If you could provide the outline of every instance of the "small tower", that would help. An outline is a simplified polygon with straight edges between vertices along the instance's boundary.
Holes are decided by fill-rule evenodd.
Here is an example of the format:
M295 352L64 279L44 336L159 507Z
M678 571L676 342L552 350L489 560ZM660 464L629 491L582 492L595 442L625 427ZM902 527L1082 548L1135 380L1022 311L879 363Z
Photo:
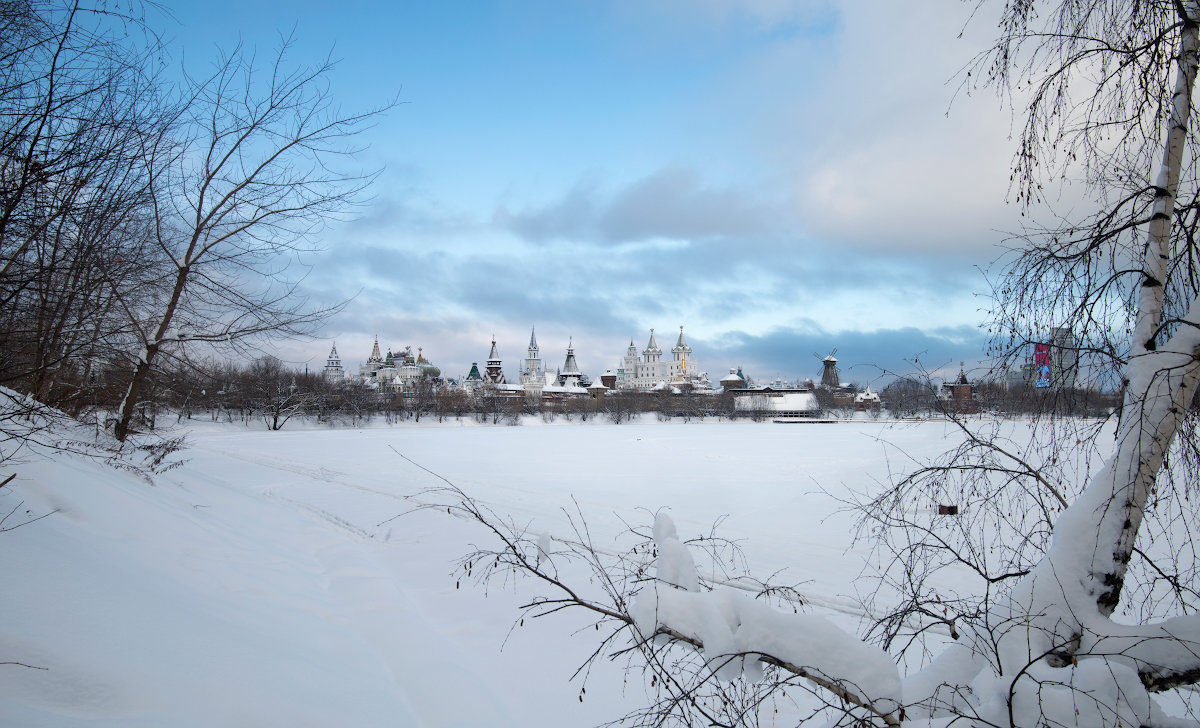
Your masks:
M376 336L374 342L371 352L365 364L362 364L359 369L359 376L365 378L376 378L380 369L384 367L384 359L380 351L378 336Z
M677 343L672 349L674 364L676 371L676 377L680 379L686 379L688 375L688 356L692 353L692 349L686 342L683 331L683 326L681 325Z
M639 360L635 343L631 339L625 355L620 364L616 373L616 381L621 388L635 388L637 383L636 379Z
M583 375L579 369L577 364L573 347L573 341L570 341L568 347L564 365L558 376L558 383L563 386L568 387L579 387Z
M506 382L502 368L501 360L498 354L496 341L493 336L491 344L491 350L483 378L484 382L495 384L505 384Z
M328 381L339 382L345 379L345 373L339 356L336 349L336 342L334 342L328 357L323 372L324 378Z
M540 357L539 348L536 341L535 335L535 331L531 328L531 336L526 358L523 363L520 378L521 384L527 384L531 382L543 382L545 373L544 364Z
M661 349L657 346L654 334L654 329L650 328L650 338L647 347L643 351L644 362L648 364L655 363L661 361Z

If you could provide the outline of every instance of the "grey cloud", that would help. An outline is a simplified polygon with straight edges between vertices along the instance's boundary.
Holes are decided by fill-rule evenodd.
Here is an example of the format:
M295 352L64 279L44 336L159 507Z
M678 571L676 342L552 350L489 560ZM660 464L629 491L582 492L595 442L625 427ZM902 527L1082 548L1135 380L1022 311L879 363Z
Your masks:
M694 170L680 167L667 167L610 193L593 181L578 182L561 199L542 206L513 211L501 204L493 214L493 223L527 241L537 243L565 240L612 245L660 239L686 240L725 239L746 236L762 236L770 231L769 221L778 216L770 212L771 204L754 198L739 189L708 187Z

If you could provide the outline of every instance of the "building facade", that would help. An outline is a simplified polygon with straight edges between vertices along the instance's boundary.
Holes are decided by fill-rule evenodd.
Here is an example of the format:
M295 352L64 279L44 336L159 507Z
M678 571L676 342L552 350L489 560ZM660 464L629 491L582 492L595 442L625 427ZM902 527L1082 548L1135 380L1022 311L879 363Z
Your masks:
M617 388L644 391L683 385L708 387L706 374L698 371L695 361L691 357L692 349L687 343L681 325L680 332L675 346L671 348L671 358L664 360L662 351L657 344L654 329L651 329L648 343L639 356L635 344L631 341L616 373Z

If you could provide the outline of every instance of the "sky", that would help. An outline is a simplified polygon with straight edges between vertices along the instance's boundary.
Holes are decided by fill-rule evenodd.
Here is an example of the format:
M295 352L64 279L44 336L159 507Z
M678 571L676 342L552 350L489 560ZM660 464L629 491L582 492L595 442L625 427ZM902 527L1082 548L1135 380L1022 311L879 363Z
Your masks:
M844 380L865 384L914 369L975 369L983 357L987 267L1000 255L1005 232L1019 228L1019 209L1007 203L1013 117L990 91L963 94L959 72L987 43L992 29L961 0L827 2L822 0L491 0L338 4L312 1L218 0L180 4L155 20L186 66L195 67L240 43L266 56L289 34L295 39L288 58L301 65L333 56L332 90L343 110L356 111L396 102L363 137L362 166L380 171L366 204L323 232L302 287L316 304L350 301L310 342L273 342L271 350L298 368L323 366L332 341L351 370L366 359L376 335L383 349L419 348L450 377L487 358L494 335L509 379L515 378L533 329L549 370L562 365L569 342L583 371L593 377L617 365L630 341L644 348L652 328L664 350L684 331L695 360L714 382L737 365L756 379L818 377L821 357L836 349Z

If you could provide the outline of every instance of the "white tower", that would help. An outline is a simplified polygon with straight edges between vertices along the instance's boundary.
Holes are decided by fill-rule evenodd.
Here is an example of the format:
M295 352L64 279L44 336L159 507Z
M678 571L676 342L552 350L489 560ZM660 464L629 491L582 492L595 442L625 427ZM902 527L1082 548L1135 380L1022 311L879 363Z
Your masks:
M520 377L520 383L525 384L532 382L536 382L540 383L544 381L544 362L540 359L539 348L536 341L534 329L531 329L531 337L527 353L527 358L524 360Z
M323 372L325 379L329 381L342 381L345 377L345 373L339 356L336 349L336 342L334 342L328 357Z
M687 343L684 337L683 327L681 324L679 337L676 345L672 349L673 359L672 366L674 378L679 379L685 379L689 376L688 367L688 357L692 353L692 349Z
M650 328L650 338L646 349L643 350L643 356L646 364L651 364L658 363L661 359L662 350L657 346L654 334L654 329Z

